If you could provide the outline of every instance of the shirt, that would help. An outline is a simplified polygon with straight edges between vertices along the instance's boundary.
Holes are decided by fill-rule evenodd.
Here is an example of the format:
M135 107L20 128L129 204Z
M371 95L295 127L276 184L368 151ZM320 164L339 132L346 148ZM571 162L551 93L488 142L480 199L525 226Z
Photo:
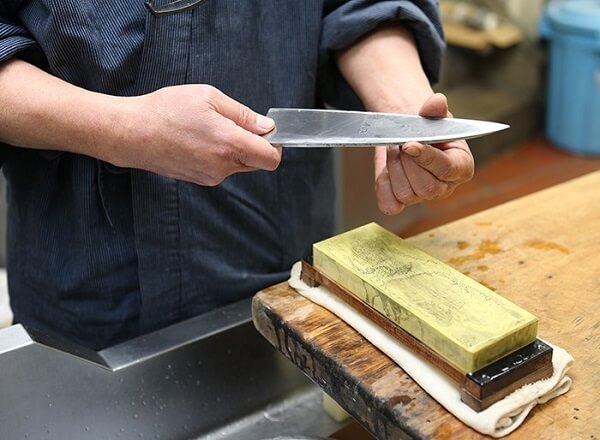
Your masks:
M276 171L235 174L216 187L205 187L174 180L141 170L119 168L83 155L15 148L3 168L8 183L7 266L12 307L17 321L48 333L55 333L96 350L247 297L266 286L285 279L293 262L310 254L311 244L333 233L333 159L330 149L284 149L281 165ZM121 96L141 95L166 86L188 83L208 83L262 114L272 107L315 107L327 103L344 109L358 102L332 61L331 52L346 47L383 22L401 20L415 33L424 69L433 82L437 76L444 44L435 1L301 0L210 0L191 10L164 16L152 15L140 0L90 2L77 0L0 0L0 60L20 55L55 76L89 90Z

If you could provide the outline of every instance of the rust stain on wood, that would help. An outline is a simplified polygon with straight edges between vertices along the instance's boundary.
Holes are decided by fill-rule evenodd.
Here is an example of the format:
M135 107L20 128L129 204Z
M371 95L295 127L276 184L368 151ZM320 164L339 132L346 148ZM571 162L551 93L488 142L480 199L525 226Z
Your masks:
M477 250L473 253L461 256L454 257L448 260L448 263L454 265L462 265L469 261L479 260L483 258L489 254L491 255L498 254L502 249L499 242L495 240L482 240Z
M434 438L438 440L454 439L455 437L455 428L451 425L445 423L438 427L438 428L435 433Z
M571 251L566 247L560 244L553 242L548 242L540 240L531 240L524 243L529 247L540 250L555 250L565 254L570 254Z
M461 250L463 250L469 247L469 243L466 241L458 241L457 244L457 248Z

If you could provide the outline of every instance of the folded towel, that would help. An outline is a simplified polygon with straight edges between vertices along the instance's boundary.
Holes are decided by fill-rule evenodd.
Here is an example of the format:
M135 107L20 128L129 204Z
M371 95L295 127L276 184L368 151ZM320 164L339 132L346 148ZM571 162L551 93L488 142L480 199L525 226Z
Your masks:
M553 348L553 362L554 372L551 377L524 386L479 413L473 410L461 401L458 386L435 368L409 350L402 344L379 327L360 314L322 286L310 287L300 280L301 263L296 263L292 269L289 285L308 299L329 310L356 330L394 361L408 374L431 396L462 422L480 432L495 437L503 437L518 428L535 405L544 403L568 391L572 381L566 374L573 362L573 357L560 347L550 344Z

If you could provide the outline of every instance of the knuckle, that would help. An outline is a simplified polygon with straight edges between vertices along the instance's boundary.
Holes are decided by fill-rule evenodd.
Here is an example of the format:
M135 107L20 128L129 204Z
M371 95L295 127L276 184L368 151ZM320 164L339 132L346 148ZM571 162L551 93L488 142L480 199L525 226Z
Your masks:
M212 173L209 177L209 185L207 186L216 186L222 183L231 173L227 172L226 168L222 168Z
M456 179L457 176L461 174L456 164L452 163L442 166L439 170L438 177L442 180L452 180Z
M442 182L433 180L433 181L428 182L422 186L418 188L416 192L420 198L428 200L434 199L445 193L445 186Z
M382 175L375 179L374 188L376 194L379 194L386 190L387 186L387 180L390 180L389 179L386 174L382 174Z
M223 181L225 177L212 177L208 179L206 186L213 187L218 186Z
M244 126L248 126L253 124L255 119L255 117L253 117L253 112L247 107L239 103L238 108L238 125Z
M198 97L201 99L206 99L208 98L210 93L209 88L211 86L204 85L206 84L202 84L197 86L196 95Z
M433 166L435 162L436 158L435 154L431 154L431 153L432 152L428 151L429 154L426 153L421 155L418 162L420 165L426 168ZM430 147L433 148L435 147Z
M229 144L221 144L215 147L214 153L219 163L225 163L229 162L232 158L232 154L231 149L228 145Z
M419 199L418 197L411 188L402 187L398 189L394 188L394 195L397 200L402 203L406 205L411 205L417 203Z
M235 147L235 146L229 150L228 158L229 162L239 166L246 166L248 162L249 157L249 153L247 149L242 147Z
M474 177L475 165L472 156L464 160L459 160L453 161L447 164L439 170L438 177L442 180L449 182L465 182L470 180Z
M210 85L206 84L198 84L198 90L197 95L200 100L208 102L215 102L218 96L218 92L216 88Z
M465 182L469 181L474 178L475 170L474 163L472 162L470 162L469 166L466 171L465 174Z
M215 92L216 91L215 87L212 86L208 84L199 84L198 87L202 92L208 95L213 95Z
M195 179L195 183L204 186L212 187L216 186L221 183L223 179L218 177L214 175L203 174L202 177Z
M413 196L409 196L403 199L399 199L402 203L408 206L414 205L420 202L421 199L417 196L415 195L411 195Z

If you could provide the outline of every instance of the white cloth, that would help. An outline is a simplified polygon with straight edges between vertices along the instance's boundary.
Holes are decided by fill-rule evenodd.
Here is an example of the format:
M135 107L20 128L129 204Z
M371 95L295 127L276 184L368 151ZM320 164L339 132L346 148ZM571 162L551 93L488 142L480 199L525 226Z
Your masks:
M495 437L503 437L518 428L535 405L544 403L568 391L572 381L566 374L573 361L573 357L560 347L549 344L553 347L553 362L554 372L552 377L524 386L492 405L484 411L477 413L461 401L458 386L432 366L413 353L386 332L353 309L322 286L311 288L299 279L301 264L297 263L293 266L289 284L302 295L332 312L356 330L399 365L409 375L431 396L465 424L482 433Z

